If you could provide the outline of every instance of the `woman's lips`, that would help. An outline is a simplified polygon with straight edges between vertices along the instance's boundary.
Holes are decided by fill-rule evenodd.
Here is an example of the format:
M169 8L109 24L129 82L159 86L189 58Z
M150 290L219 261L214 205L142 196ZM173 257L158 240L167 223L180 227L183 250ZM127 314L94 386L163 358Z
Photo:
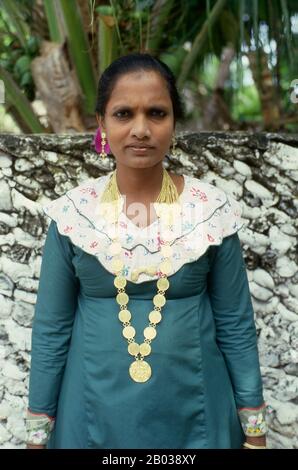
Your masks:
M128 148L132 150L134 153L139 154L144 154L151 150L153 148L151 147L137 147L129 146Z

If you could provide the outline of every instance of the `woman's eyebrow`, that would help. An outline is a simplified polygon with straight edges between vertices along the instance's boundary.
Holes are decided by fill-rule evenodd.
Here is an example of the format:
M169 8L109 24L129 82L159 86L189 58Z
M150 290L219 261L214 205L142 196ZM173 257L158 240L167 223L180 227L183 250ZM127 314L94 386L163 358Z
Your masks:
M159 108L157 109L167 110L170 108L166 105L162 104L151 104L146 108L149 110ZM114 112L115 110L123 108L131 110L135 108L125 104L120 104L114 106L111 111Z

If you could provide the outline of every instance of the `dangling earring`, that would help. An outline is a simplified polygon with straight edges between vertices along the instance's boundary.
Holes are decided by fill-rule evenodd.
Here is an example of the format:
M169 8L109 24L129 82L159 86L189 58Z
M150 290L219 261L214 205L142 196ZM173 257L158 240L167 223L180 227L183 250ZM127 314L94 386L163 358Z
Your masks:
M110 149L109 145L106 141L106 133L103 131L101 132L100 128L98 128L93 142L95 149L97 153L100 153L100 157L104 160L108 154L106 153L110 153Z
M106 135L107 134L103 131L102 130L101 137L102 137L101 142L101 151L100 156L103 160L107 157L107 153L105 151L106 139L105 141Z
M176 143L177 145L177 143L175 135L173 135L172 140L172 148L171 153L173 156L177 156Z

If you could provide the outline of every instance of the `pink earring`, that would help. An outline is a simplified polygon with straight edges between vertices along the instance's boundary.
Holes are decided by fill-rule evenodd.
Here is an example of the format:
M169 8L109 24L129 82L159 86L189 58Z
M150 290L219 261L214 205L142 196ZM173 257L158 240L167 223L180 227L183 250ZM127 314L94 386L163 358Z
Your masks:
M108 143L106 141L106 135L104 131L102 134L100 128L98 128L93 141L93 144L95 147L96 152L101 154L101 155L110 153L110 147Z

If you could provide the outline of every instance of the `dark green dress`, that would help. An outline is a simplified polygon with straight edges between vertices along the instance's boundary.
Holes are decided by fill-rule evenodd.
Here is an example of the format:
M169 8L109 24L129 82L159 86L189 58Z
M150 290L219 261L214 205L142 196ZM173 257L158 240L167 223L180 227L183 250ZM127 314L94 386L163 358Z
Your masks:
M113 284L114 276L95 256L71 241L72 235L59 233L56 220L51 220L44 246L36 308L33 325L31 366L29 390L29 408L32 412L45 413L56 418L55 426L48 443L48 448L128 449L132 448L157 449L172 449L240 448L245 437L238 413L239 408L259 408L264 402L253 310L246 271L237 230L223 237L220 244L210 244L196 260L184 263L174 274L169 276L170 287L166 293L167 302L162 310L162 320L157 326L157 336L152 342L152 351L147 360L152 369L152 377L145 383L134 382L129 375L129 367L134 358L127 353L127 342L122 335L123 326L118 317L119 307L115 299L117 291ZM148 324L148 314L152 309L152 299L156 292L156 279L138 283L128 282L126 288L137 343L143 343L143 330Z

